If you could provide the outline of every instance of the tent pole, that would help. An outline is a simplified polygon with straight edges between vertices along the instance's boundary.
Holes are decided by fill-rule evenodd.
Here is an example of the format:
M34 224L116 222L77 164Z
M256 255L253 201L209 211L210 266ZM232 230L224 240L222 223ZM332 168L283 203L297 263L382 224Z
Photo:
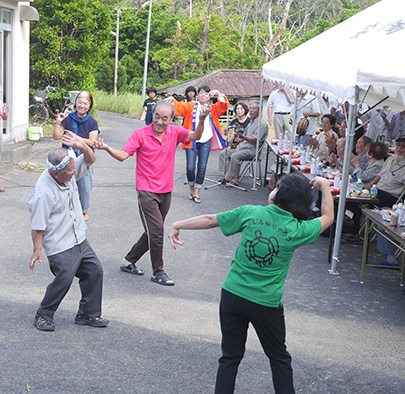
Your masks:
M293 150L295 136L295 132L297 121L298 103L299 93L296 89L295 91L294 106L293 105L294 111L294 113L292 118L293 120L290 133L290 141L289 154L287 170L287 174L291 174L292 149Z
M352 150L355 131L355 122L359 98L359 89L356 85L355 90L354 104L350 105L348 129L346 135L345 150L343 166L343 170L342 183L340 193L336 222L336 226L333 250L331 266L329 273L334 275L338 275L337 269L337 265L339 261L339 251L344 218L347 190L349 178L350 154Z
M256 145L255 164L253 170L253 184L251 190L257 190L256 184L257 170L257 166L261 164L258 161L258 157L260 138L259 139L260 133L260 128L262 120L262 113L263 97L263 93L264 79L262 74L261 79L260 91L259 110L259 123L257 132Z

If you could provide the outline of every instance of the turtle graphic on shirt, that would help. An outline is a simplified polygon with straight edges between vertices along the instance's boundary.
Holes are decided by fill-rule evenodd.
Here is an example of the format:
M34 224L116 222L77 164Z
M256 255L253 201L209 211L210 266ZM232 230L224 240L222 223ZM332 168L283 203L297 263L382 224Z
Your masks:
M273 236L267 238L263 236L261 230L256 230L255 233L255 238L251 241L249 240L245 242L245 253L247 258L251 261L253 261L260 267L271 265L273 261L273 257L278 255L279 251L279 243L277 239Z

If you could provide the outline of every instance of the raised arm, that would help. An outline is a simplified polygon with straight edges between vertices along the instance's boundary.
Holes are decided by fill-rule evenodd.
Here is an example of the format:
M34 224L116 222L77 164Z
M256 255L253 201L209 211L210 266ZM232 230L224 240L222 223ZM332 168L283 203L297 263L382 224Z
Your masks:
M63 125L62 126L62 122L67 116L67 115L63 113L58 113L58 114L55 119L56 121L56 123L53 129L53 138L56 140L60 140L62 137L64 133L65 129Z
M96 161L96 157L92 149L89 147L84 139L70 131L65 131L62 137L63 144L73 148L77 148L83 153L85 162L88 168Z
M327 228L331 226L334 220L334 211L333 200L332 195L330 189L330 184L328 180L320 177L316 177L312 182L314 188L320 190L322 194L321 211L321 215L319 219L322 225L321 232L325 231Z
M186 219L177 221L172 224L172 228L169 236L172 247L176 250L176 245L184 246L184 242L179 239L180 234L180 230L189 230L208 229L218 227L217 214L206 214Z
M190 132L188 135L187 140L188 142L200 139L202 134L204 130L204 125L205 119L208 115L210 112L210 108L208 107L202 107L200 113L199 117L199 121L196 129L195 132Z

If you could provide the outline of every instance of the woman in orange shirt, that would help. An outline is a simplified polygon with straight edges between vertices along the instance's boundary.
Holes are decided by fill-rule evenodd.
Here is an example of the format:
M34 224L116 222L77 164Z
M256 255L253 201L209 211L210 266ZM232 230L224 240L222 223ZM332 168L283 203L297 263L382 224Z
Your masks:
M197 203L201 202L200 194L204 179L209 155L210 151L216 149L225 149L226 143L222 134L222 129L218 118L227 111L229 104L228 98L217 90L212 90L207 86L198 87L197 101L193 102L179 102L171 99L176 111L176 115L184 117L184 127L190 130L195 130L198 124L199 114L202 108L210 107L210 115L205 120L203 133L200 140L187 144L183 144L183 148L186 152L186 167L187 177L190 189L189 194L189 199Z

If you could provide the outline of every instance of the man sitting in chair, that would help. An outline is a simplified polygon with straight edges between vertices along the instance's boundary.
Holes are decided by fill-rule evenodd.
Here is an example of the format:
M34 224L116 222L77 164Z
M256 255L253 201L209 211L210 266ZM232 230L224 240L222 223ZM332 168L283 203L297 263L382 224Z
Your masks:
M239 185L240 168L243 161L251 161L256 156L256 148L257 138L259 138L259 149L267 137L268 131L268 127L266 123L263 119L259 119L259 112L260 104L258 101L254 101L249 104L249 112L251 121L243 133L238 135L240 142L236 148L237 149L230 149L228 148L220 152L219 159L219 170L221 174L225 174L224 180L234 185ZM228 170L225 172L225 168Z

